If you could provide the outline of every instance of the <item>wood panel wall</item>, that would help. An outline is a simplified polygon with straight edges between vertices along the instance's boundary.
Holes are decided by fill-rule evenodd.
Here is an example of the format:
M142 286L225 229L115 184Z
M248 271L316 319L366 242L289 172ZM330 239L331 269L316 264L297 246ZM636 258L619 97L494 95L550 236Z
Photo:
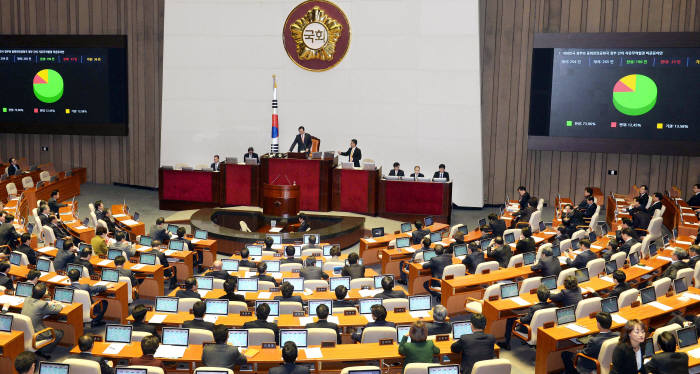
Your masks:
M519 184L526 185L532 194L552 204L556 193L581 200L584 185L599 186L604 193L615 192L627 193L633 184L648 184L652 192L670 189L670 185L678 185L686 196L692 184L700 182L700 157L666 156L641 154L538 151L527 149L527 129L529 117L529 104L531 53L534 33L609 32L700 32L700 0L480 0L482 83L482 125L484 184L485 204L501 203L507 194L513 197ZM613 176L606 174L609 169L616 169L620 174Z
M146 186L157 186L160 146L164 0L0 0L0 34L128 34L129 136L96 136L0 134L0 157L6 160L9 156L27 157L31 164L53 162L57 170L64 170L74 166L83 166L87 168L88 181L100 183L121 183ZM48 146L48 151L41 152L41 146Z

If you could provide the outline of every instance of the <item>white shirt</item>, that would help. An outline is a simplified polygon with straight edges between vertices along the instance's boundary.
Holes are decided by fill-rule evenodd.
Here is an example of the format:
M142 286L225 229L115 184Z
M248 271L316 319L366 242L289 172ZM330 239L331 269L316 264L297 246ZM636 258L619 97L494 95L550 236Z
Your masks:
M641 345L639 349L635 351L635 354L637 366L638 369L641 369L642 365L642 352Z

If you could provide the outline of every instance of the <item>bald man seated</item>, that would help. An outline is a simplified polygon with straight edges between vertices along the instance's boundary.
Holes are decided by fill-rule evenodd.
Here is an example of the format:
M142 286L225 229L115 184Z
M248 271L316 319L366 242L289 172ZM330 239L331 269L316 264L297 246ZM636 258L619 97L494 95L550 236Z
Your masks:
M223 265L222 261L218 260L217 260L213 262L211 270L209 270L206 274L205 272L205 276L211 276L217 279L220 279L225 280L232 277L227 271L222 270Z

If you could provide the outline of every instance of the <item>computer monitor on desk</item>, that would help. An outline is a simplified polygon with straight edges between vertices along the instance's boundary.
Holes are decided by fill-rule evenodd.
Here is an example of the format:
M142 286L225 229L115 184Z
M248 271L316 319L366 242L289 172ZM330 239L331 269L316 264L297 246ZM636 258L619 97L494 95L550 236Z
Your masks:
M179 298L173 297L156 297L155 310L157 312L173 313L177 313L178 310Z

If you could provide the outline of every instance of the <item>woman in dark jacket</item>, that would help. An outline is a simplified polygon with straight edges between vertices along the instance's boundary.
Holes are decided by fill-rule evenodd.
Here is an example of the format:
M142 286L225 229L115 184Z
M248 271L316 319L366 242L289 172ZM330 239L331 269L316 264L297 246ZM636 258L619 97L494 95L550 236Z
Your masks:
M628 321L621 331L619 342L613 352L611 374L631 374L646 373L643 364L643 346L646 336L646 327L639 319L634 319Z

